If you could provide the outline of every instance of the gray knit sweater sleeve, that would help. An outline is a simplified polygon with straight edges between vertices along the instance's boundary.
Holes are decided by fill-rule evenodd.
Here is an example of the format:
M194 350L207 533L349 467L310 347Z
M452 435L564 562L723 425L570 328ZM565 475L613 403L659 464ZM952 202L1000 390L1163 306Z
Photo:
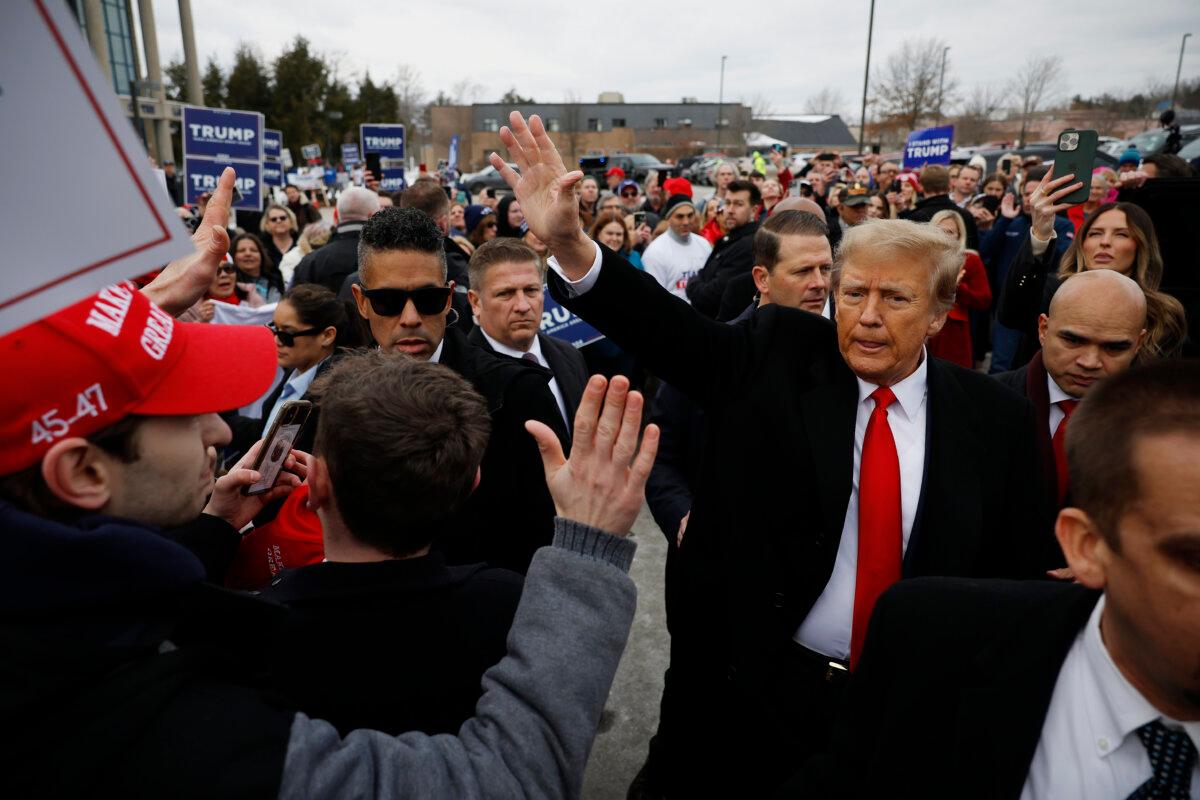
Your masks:
M279 796L285 798L558 798L580 796L584 770L602 710L626 642L636 604L636 590L627 573L635 547L633 542L560 518L556 519L554 544L535 553L507 644L507 656L484 674L476 716L463 724L457 736L408 733L395 738L376 731L355 731L343 739L328 722L297 714L291 730Z

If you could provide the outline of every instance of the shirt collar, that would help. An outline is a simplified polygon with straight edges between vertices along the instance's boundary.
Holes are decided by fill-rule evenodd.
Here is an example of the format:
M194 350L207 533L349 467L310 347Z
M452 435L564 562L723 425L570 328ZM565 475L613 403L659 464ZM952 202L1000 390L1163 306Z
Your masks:
M444 337L431 356L429 360L430 363L440 363L440 359L443 351L444 343Z
M286 382L294 388L294 397L302 397L307 391L314 379L319 368L328 359L326 358L301 373L294 373Z
M528 352L537 357L539 364L545 363L543 358L539 340L535 334L530 348L526 351L522 351L508 346L498 341L492 337L480 326L480 332L495 351L501 354L520 359Z
M1050 404L1053 405L1065 400L1078 400L1078 398L1073 397L1065 392L1061 388L1055 381L1051 375L1047 372L1047 384Z
M1096 690L1093 694L1093 702L1088 704L1088 715L1092 726L1093 742L1097 755L1103 758L1118 749L1128 736L1133 734L1143 725L1161 718L1168 727L1182 727L1194 744L1200 748L1200 721L1179 723L1164 716L1126 679L1114 662L1102 638L1100 623L1106 598L1102 595L1092 613L1084 632L1084 653L1088 668L1093 677Z
M915 419L918 412L925 402L927 393L927 374L928 356L923 347L921 360L914 372L904 379L890 387L896 398L896 403L909 421ZM868 382L861 378L857 378L859 389L859 403L865 402L879 386Z
M827 319L832 320L831 308L830 300L828 295L821 313L821 316Z

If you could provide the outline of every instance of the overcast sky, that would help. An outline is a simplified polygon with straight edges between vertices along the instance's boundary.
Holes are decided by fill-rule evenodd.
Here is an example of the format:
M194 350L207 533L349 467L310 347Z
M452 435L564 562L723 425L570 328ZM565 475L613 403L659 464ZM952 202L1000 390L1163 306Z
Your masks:
M726 55L725 98L749 102L754 95L766 95L775 113L802 112L809 97L830 86L841 94L844 113L856 117L861 99L869 0L733 4L727 1L574 3L557 0L486 2L474 0L193 0L197 44L202 64L212 54L227 69L239 40L253 43L269 61L297 34L305 35L319 52L339 58L343 75L392 79L402 63L416 67L430 96L467 78L481 87L476 101L495 101L510 87L539 101L561 101L570 90L587 102L605 90L622 91L627 101L677 101L684 95L715 102L718 94L720 55ZM871 72L906 38L940 36L951 46L947 73L958 79L961 93L977 84L1000 83L1031 53L1060 55L1065 63L1065 95L1142 88L1152 80L1173 83L1182 32L1193 31L1183 65L1183 76L1200 76L1200 0L1092 0L1088 3L958 0L881 0L876 5ZM162 61L183 55L176 0L154 0Z

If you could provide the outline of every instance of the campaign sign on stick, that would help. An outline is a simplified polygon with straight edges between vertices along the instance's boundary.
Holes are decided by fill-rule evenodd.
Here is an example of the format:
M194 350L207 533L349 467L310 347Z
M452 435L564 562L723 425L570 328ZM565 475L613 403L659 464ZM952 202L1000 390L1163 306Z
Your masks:
M954 125L948 125L911 132L908 136L903 157L903 169L915 169L928 164L950 164Z
M449 143L449 150L447 162L448 168L452 169L456 169L459 155L460 136L456 134L451 136Z
M360 163L361 159L359 153L358 145L351 143L343 143L341 146L342 162L348 168L355 164Z
M385 191L392 192L401 191L407 188L405 177L405 170L402 168L382 168L379 178L379 188Z
M302 157L310 164L319 162L321 159L321 149L320 144L313 144L303 145L301 148Z
M261 162L263 157L263 115L257 112L214 109L195 106L184 106L182 116L183 149L186 155L247 161Z
M263 129L263 153L264 159L279 159L281 156L282 144L282 135L281 131L273 129Z
M0 29L0 75L7 76L0 99L0 142L4 143L2 162L7 186L20 188L0 194L0 234L9 268L0 269L0 335L78 301L109 284L146 273L194 249L167 196L153 174L145 148L139 143L108 78L104 77L67 4L50 0L7 0ZM63 187L86 187L99 202L90 202L87 213L71 215L70 236L58 235L50 209L61 207ZM52 157L29 157L50 153Z
M554 300L548 289L544 288L544 304L540 332L569 343L579 348L604 338L603 334Z
M294 165L293 159L289 148L283 147L280 152L280 162L285 169L291 169Z
M261 197L262 187L261 164L248 162L224 162L202 158L186 158L185 165L186 202L194 204L202 193L214 191L219 177L226 167L233 167L236 172L235 186L242 196L241 201L234 203L233 208L243 210L260 210L262 206Z
M360 139L361 151L364 155L370 153L378 153L383 160L391 159L402 160L405 156L405 126L401 124L369 124L365 123L360 125Z
M283 169L281 164L270 161L264 161L262 168L262 181L265 186L278 188L283 186Z

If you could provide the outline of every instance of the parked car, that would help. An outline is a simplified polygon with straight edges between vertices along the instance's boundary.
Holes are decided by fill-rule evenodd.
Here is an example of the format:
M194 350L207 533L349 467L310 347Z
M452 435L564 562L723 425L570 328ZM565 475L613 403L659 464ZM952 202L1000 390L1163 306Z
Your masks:
M1001 157L1010 154L1016 154L1023 157L1028 156L1040 156L1045 164L1053 161L1057 152L1057 142L1035 142L1023 147L1013 148L1002 148L980 149L975 154L983 157L987 163L986 175L996 171L998 162ZM1107 167L1116 168L1119 159L1098 149L1094 161L1094 167Z
M501 175L490 163L483 169L477 172L465 174L461 177L460 182L472 196L479 194L488 188L498 188L507 187L507 183ZM517 170L516 163L507 163L510 168Z
M1200 136L1192 139L1189 143L1185 144L1177 155L1181 158L1188 162L1200 173Z
M1123 142L1122 152L1130 147L1136 147L1141 155L1156 154L1161 152L1165 146L1168 134L1164 128L1148 130L1134 136ZM1182 125L1180 131L1183 145L1185 146L1200 137L1200 124ZM1115 154L1119 156L1120 152Z

